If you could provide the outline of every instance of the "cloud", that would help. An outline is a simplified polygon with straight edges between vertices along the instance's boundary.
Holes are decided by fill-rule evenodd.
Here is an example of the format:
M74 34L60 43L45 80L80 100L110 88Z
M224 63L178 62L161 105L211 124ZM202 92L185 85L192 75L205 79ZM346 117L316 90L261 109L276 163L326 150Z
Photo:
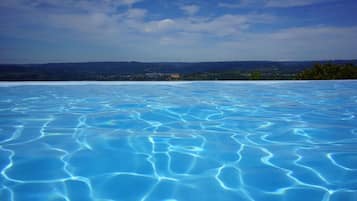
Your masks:
M117 2L121 5L130 5L130 6L139 2L143 0L110 0L113 1Z
M339 1L337 0L242 0L238 3L219 2L217 6L221 7L233 9L249 7L266 7L283 8L305 6L316 4L329 2L334 1Z
M265 5L267 7L291 7L304 6L316 4L320 3L324 3L332 0L298 0L268 0Z
M38 33L42 30L43 34L47 30L60 31L66 31L63 34L81 35L80 39L97 37L98 38L111 36L111 38L120 38L120 34L124 34L124 32L130 32L130 30L140 26L138 21L142 20L147 14L147 10L132 7L132 5L143 0L30 0L2 0L0 4L0 9L11 12L11 14L0 13L0 21L2 25L0 28L4 33L10 36L37 38L38 39L36 35L44 35ZM55 34L46 36L49 38L59 35Z
M229 3L219 2L218 5L220 7L227 8L231 8L233 9L237 8L241 8L242 6L242 4L238 3Z
M134 8L136 9L131 8L133 9L128 9L128 10L125 15L127 16L125 17L131 18L136 18L134 19L143 18L146 16L147 12L147 10L143 9L138 9Z
M184 11L186 15L195 15L200 9L200 7L196 5L184 5L179 8Z
M171 19L166 19L157 21L153 21L146 23L145 32L168 33L172 34L185 32L186 33L193 33L208 34L208 36L219 36L217 37L233 36L238 34L245 30L247 30L251 25L259 23L271 23L273 17L269 15L233 15L228 14L224 15L210 18L200 17L194 17Z
M260 6L264 4L265 0L241 0L237 3L225 2L219 2L218 5L220 7L234 9L238 8L242 8L252 6Z
M186 40L194 35L196 39L202 38L221 37L234 37L249 29L253 25L261 23L271 23L273 17L268 15L258 15L254 14L236 15L227 14L211 17L181 16L174 18L164 18L152 20L151 13L144 9L129 7L114 11L110 5L113 1L109 0L99 4L94 8L90 7L91 1L85 0L73 2L68 0L66 4L62 4L57 1L52 1L53 4L60 4L61 6L54 7L53 10L44 9L40 6L31 6L26 10L12 14L17 19L9 19L3 18L2 21L14 21L17 23L3 23L0 29L11 36L28 37L31 39L42 39L41 37L55 40L59 32L63 35L70 35L77 40L88 40L105 42L105 39L111 43L119 43L138 40L145 40L152 37L163 38L162 44L173 43L174 37L181 37L181 41ZM57 33L51 34L45 34L44 30L52 31ZM64 5L69 6L71 5L71 9L62 9ZM45 2L45 0L40 0L36 3ZM37 29L28 27L37 27Z
M357 27L311 26L305 27L287 28L265 33L253 33L243 32L234 37L222 40L216 40L208 42L198 33L191 33L179 34L175 36L168 35L161 38L157 44L150 44L150 48L161 54L158 55L151 55L152 60L172 59L170 60L195 61L240 60L317 60L324 59L328 60L335 59L354 59L357 48L357 41L354 39L357 32Z
M357 32L357 27L348 27L318 26L310 26L308 27L300 27L277 30L269 33L257 33L243 34L239 39L235 39L219 43L216 49L220 49L226 53L228 57L245 59L250 60L260 59L277 60L304 60L335 59L350 59L355 58L354 52L357 51L357 41L354 39ZM232 54L233 51L235 55Z
M198 32L207 34L211 34L223 36L235 34L239 33L241 30L246 29L249 25L249 17L245 16L237 15L225 15L213 18L206 20L207 19L199 20L201 19L191 20L187 20L183 22L182 23L182 29L188 32Z
M153 60L203 60L262 59L279 60L341 58L352 57L357 45L355 38L357 27L338 27L332 23L328 26L306 26L296 27L292 24L282 23L280 18L263 12L240 12L241 14L233 14L224 9L219 9L219 12L214 13L204 16L205 12L196 15L201 7L193 5L177 6L175 11L185 11L180 15L167 14L172 10L158 14L153 12L151 7L144 8L135 6L140 0L51 0L0 0L0 37L21 39L24 43L16 41L12 46L17 45L13 55L20 49L27 58L33 56L29 47L33 48L40 47L41 43L54 49L59 46L68 51L76 52L73 44L77 44L97 50L99 54L98 58L108 59L103 52L113 55L112 60L123 59L137 60L144 57ZM282 8L306 5L322 2L318 0L285 1L279 0L244 0L237 4L220 3L221 7L239 8L243 6L280 7ZM50 55L46 51L42 52L38 50L36 54ZM87 51L82 47L77 50ZM63 53L70 57L71 53ZM48 58L56 54L52 53ZM286 27L282 29L277 27Z
M152 21L148 23L144 23L144 32L150 33L151 32L159 32L169 30L175 25L175 21L171 19L162 19L164 20Z
M70 12L87 11L107 11L105 12L111 11L115 11L119 7L131 7L135 4L144 0L0 0L0 7L5 7L9 8L27 10L35 8L50 11Z

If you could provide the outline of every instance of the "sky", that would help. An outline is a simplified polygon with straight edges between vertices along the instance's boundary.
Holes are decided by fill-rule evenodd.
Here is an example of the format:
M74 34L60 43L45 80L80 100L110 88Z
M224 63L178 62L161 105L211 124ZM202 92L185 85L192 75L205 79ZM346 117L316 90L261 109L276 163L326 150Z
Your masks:
M182 0L0 0L0 63L37 63L60 62L121 61L138 61L149 62L170 61L181 62L263 60L285 61L351 59L357 59L357 0L198 0L194 1Z

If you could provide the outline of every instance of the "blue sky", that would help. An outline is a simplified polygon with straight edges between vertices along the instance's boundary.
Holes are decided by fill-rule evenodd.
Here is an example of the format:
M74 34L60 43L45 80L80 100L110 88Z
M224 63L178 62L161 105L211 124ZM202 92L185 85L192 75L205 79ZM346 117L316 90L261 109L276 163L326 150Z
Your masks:
M0 0L0 63L35 63L58 62L103 61L212 61L235 60L305 60L336 59L357 59L357 0L351 0L200 0L194 1L180 0L27 0Z

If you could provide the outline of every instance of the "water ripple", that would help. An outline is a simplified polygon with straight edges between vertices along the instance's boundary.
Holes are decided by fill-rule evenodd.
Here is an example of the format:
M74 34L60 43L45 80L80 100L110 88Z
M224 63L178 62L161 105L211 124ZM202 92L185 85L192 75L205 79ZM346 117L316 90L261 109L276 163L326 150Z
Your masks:
M268 200L275 201L290 200L353 201L357 199L357 83L353 81L338 82L217 82L147 83L69 83L71 85L35 83L28 85L17 83L0 84L0 201L85 200L105 201L128 200L150 201L155 200L175 201L186 200L242 200L253 201Z

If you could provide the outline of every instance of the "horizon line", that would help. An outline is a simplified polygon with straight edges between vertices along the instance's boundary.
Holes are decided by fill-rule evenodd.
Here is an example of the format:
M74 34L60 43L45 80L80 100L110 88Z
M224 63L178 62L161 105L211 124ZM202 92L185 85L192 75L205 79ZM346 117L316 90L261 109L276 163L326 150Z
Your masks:
M214 63L235 62L318 62L339 61L357 61L357 58L353 59L321 59L301 60L223 60L203 61L141 61L129 60L123 61L125 60L117 61L72 61L54 62L37 62L31 63L33 62L25 63L0 63L0 65L36 65L57 64L73 64L94 63L154 63L205 63Z

